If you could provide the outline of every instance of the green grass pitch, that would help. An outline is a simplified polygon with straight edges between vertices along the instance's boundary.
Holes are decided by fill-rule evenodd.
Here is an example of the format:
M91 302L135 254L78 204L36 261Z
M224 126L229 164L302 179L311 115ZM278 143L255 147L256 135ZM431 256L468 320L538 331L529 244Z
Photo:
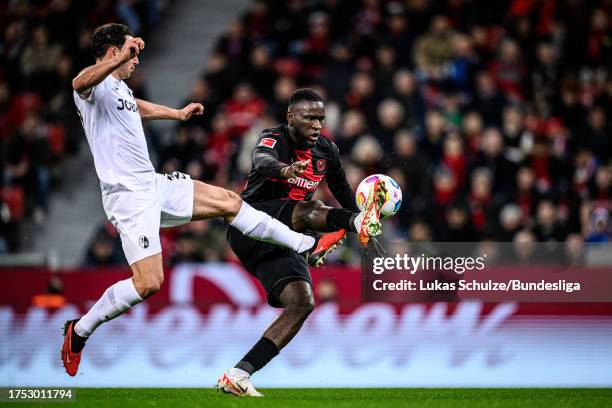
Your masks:
M440 389L436 388L366 389L361 388L347 389L343 388L331 389L260 389L266 396L262 398L239 398L218 393L211 389L158 389L144 388L102 389L76 388L76 404L67 402L67 406L112 407L158 407L165 406L188 407L287 407L291 408L310 407L468 407L598 407L612 407L612 389L553 389L549 388L519 389ZM57 403L43 403L21 404L17 406L51 406L58 407Z

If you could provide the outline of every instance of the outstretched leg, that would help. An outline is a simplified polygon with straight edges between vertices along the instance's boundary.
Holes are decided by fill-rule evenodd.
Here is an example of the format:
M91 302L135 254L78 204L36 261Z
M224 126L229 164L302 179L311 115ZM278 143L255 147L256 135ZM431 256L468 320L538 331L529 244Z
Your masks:
M194 180L194 193L193 220L207 219L220 216L226 219L231 225L250 238L271 243L289 248L299 253L305 252L315 246L315 241L313 237L292 231L289 227L265 213L257 210L242 200L239 195L231 191Z

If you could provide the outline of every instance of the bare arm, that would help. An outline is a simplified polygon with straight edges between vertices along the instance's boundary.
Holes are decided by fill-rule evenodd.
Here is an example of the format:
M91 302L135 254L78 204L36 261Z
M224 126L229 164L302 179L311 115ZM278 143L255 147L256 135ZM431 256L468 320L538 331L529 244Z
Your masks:
M121 50L117 54L110 58L99 62L84 69L73 79L72 84L74 90L80 95L87 98L91 93L92 89L101 82L109 75L123 64L136 56L144 47L144 41L139 38L129 38L125 43Z
M179 110L156 104L140 99L135 99L142 119L171 119L185 121L195 115L199 116L203 114L204 108L202 104L198 103L191 103Z

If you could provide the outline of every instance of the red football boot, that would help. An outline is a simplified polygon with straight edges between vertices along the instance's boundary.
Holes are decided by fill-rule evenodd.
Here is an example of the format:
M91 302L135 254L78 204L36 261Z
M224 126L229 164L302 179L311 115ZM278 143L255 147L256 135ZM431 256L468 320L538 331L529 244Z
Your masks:
M316 267L320 266L324 263L326 255L336 248L336 246L342 243L346 235L346 230L342 229L334 232L324 234L318 238L313 248L306 252L306 257L309 264Z
M78 319L74 320L70 320L65 323L64 330L64 340L61 352L62 361L66 371L70 376L75 376L77 373L81 358L82 350L77 353L72 352L72 348L71 344L73 332L73 328L76 323Z

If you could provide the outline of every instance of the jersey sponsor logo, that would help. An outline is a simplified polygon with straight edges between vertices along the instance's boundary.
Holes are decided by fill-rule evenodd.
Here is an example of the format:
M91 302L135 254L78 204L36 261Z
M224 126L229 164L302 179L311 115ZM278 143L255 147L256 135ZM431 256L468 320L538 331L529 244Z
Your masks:
M320 182L318 181L309 180L301 177L296 177L288 179L288 183L307 190L314 191L318 186Z
M122 98L118 98L119 104L117 107L118 110L125 110L123 109L133 112L139 112L138 108L136 104Z
M267 147L270 148L274 148L274 147L277 142L275 139L271 138L263 138L258 145L259 146Z

